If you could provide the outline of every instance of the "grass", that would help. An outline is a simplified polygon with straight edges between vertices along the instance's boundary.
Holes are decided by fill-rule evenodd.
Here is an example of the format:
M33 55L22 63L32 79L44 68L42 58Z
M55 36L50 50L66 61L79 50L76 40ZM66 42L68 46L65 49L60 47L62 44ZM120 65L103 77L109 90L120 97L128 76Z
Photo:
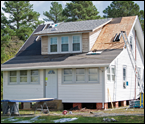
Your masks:
M38 118L39 120L32 123L55 123L51 120L54 120L62 118L70 118L77 117L78 119L74 121L68 122L66 123L104 123L103 118L105 117L91 117L75 116L67 116L69 115L55 116L50 115L46 116L42 116ZM117 120L117 122L112 122L115 123L144 123L144 116L114 116L113 118ZM17 121L24 120L29 120L33 117L16 117L13 119L18 119ZM17 122L15 121L3 120L7 118L8 117L2 117L1 119L1 123L10 123ZM108 118L112 118L111 115L110 117L106 117ZM43 120L39 121L41 120L39 119L45 119ZM106 122L109 123L113 123L111 122Z

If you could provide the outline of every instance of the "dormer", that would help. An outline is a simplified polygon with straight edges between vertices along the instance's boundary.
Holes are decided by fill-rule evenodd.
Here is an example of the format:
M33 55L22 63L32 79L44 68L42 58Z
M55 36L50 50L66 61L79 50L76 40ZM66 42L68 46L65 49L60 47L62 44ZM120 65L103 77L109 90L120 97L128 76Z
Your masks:
M37 36L41 37L41 53L42 55L51 54L61 54L72 53L76 53L89 52L93 46L102 29L104 25L108 24L111 20L111 18L107 18L109 19L103 19L91 20L72 22L64 22L57 24L50 25L47 29L34 33L35 36Z

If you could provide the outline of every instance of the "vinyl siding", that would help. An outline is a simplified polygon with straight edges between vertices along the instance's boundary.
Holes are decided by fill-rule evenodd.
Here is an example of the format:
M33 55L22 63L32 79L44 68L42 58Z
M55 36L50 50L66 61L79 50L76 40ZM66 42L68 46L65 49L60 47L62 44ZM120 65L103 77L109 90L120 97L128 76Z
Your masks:
M91 103L102 102L102 93L103 95L102 88L103 88L102 85L102 75L103 75L100 70L99 73L99 83L93 84L89 84L85 83L81 84L63 84L62 81L62 70L60 69L58 69L58 99L60 99L63 101L61 102L72 103Z
M112 101L118 101L134 99L135 91L135 74L130 60L129 55L126 48L116 57L116 59L114 59L110 65L116 65L116 82L117 84L115 90L114 87L114 82L107 82L107 76L105 73L106 79L105 97L106 96L105 102L110 102L110 99L108 93L107 88L109 88L110 94ZM138 40L136 40L137 44L136 45L137 64L141 69L141 78L143 78L143 68L144 70L143 57L141 55L140 46L139 48ZM126 89L123 89L123 65L126 65L127 67L127 80L129 84L129 86L126 86ZM135 39L134 30L129 34L132 36L133 36L133 52L135 55ZM139 87L137 85L137 81L136 84L136 98L138 98L139 91ZM107 70L104 72L107 73Z
M27 99L42 98L44 97L44 79L43 75L44 71L42 70L40 70L40 84L29 84L21 85L23 84L12 85L8 85L8 71L3 72L3 77L4 75L3 80L3 99Z

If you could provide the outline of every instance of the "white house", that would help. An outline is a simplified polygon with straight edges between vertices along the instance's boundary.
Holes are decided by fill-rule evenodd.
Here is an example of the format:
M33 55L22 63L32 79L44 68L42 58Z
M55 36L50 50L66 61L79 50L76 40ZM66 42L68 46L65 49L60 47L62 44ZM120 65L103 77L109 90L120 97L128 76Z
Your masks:
M61 103L72 103L73 107L78 106L81 108L83 103L96 103L96 109L103 109L108 108L108 103L113 102L116 108L119 106L120 101L122 105L126 105L126 101L137 99L140 92L139 84L136 79L134 70L122 36L120 38L118 42L114 40L121 31L126 31L133 54L140 72L140 78L144 83L144 35L139 21L138 16L131 16L127 17L114 18L69 22L64 22L57 25L56 27L48 25L39 25L18 52L15 57L1 65L1 71L3 71L3 99L14 99L49 98L55 98L63 101ZM86 54L91 51L96 51L99 53L93 52L93 54Z

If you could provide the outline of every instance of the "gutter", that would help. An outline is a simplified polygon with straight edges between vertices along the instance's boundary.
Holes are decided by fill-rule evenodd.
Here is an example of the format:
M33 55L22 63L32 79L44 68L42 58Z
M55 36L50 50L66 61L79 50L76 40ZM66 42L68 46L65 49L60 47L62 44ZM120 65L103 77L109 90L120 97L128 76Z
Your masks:
M20 70L24 70L39 69L56 69L60 68L58 69L65 68L81 68L86 67L84 68L89 67L105 67L109 66L109 63L105 63L107 64L85 64L79 65L81 64L77 65L61 65L47 66L34 66L32 67L33 66L29 67L24 66L26 67L21 67L7 68L1 68L1 71L7 71Z

